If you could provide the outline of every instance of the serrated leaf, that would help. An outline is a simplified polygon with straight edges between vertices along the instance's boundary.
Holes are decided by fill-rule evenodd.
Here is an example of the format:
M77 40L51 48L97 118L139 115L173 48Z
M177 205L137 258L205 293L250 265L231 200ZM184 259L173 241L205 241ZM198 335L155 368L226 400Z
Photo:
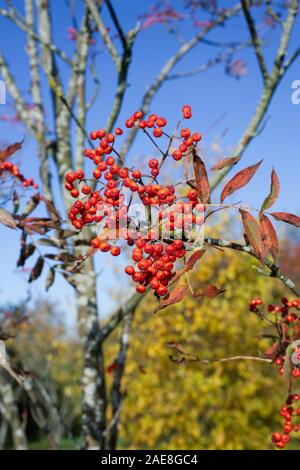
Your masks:
M9 212L2 208L0 208L0 223L12 229L16 229L17 226L15 221L11 214Z
M48 209L48 211L54 215L58 221L62 221L62 218L60 214L56 208L53 202L49 200L43 196L41 196L41 201L42 199L45 203Z
M170 292L168 298L164 299L161 300L159 305L155 310L154 312L156 313L161 310L169 306L179 302L184 298L188 290L188 286L178 286Z
M273 360L278 356L281 351L282 347L280 343L279 342L275 342L277 343L274 343L267 349L263 355L263 357L268 358ZM264 335L264 337L267 337L267 335Z
M212 171L219 170L220 170L226 167L232 166L236 164L240 161L240 157L230 157L222 159L214 164L211 168Z
M246 185L252 178L253 177L260 166L262 162L262 159L261 161L254 165L248 167L240 171L227 183L223 189L221 196L221 203L229 196Z
M21 245L21 249L18 261L17 262L17 267L22 267L24 266L27 259L35 253L36 247L33 243L26 245L26 243L24 243Z
M217 287L213 285L208 285L204 290L198 293L194 293L193 296L194 297L196 298L201 297L206 297L212 299L219 295L220 294L224 293L226 290L224 289L220 289Z
M262 240L259 226L257 222L250 212L247 211L240 208L239 212L241 213L243 225L245 230L246 235L253 250L256 256L260 259L264 259L265 253L264 246Z
M183 269L177 271L171 282L171 284L174 284L182 275L191 270L199 259L204 255L205 251L200 249L195 251L194 251L185 265Z
M37 260L37 261L35 265L31 271L28 282L30 283L35 280L41 275L44 265L44 260L42 256L40 256Z
M210 196L210 185L208 179L206 167L202 159L195 153L194 152L193 159L193 164L194 170L197 189L199 196L200 199L202 203L206 203L209 202Z
M275 261L277 259L278 251L278 240L275 228L267 216L261 212L260 211L259 218L260 222L259 226L260 226L261 237L267 253L269 251Z
M280 185L278 177L274 169L272 170L271 179L271 183L270 192L268 196L266 198L261 207L261 211L267 210L268 209L274 204L277 199L279 195L280 189Z
M270 214L275 220L280 221L287 223L296 227L300 227L300 217L297 216L293 214L284 212L271 212Z
M51 267L47 275L45 288L47 292L53 284L55 280L55 275L56 273L54 268L52 267Z
M0 160L3 161L10 157L12 155L18 150L22 147L24 140L23 141L10 145L3 150L0 151Z
M39 238L36 243L40 245L47 246L55 247L57 248L61 248L62 246L62 241L58 240L59 239L49 238Z
M80 259L79 257L67 252L61 252L63 253L53 254L54 253L46 254L45 256L46 258L57 261L60 261L64 263L72 263L79 260Z

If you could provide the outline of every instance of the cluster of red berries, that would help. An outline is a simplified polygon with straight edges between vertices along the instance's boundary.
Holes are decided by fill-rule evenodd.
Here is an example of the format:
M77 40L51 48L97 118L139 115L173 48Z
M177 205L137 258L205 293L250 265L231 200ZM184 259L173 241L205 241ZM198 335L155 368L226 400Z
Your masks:
M289 324L294 323L298 318L298 314L295 312L290 312L291 309L300 307L300 299L295 299L291 301L284 296L281 300L281 305L274 306L276 305L269 304L267 308L268 313L272 313L276 315L276 317L280 316L283 321ZM249 307L251 312L258 313L260 308L257 308L263 304L262 299L256 298L251 301Z
M185 254L184 242L180 240L174 240L174 232L178 229L189 227L193 224L202 224L204 220L203 213L205 209L204 204L199 208L198 192L194 189L190 189L187 194L187 205L183 202L177 203L174 185L160 185L157 180L162 162L154 158L149 159L148 166L151 171L151 175L142 175L139 170L126 168L117 162L113 154L120 158L115 146L116 139L124 133L118 126L113 133L108 133L103 129L95 130L90 133L91 140L98 141L96 149L88 148L84 150L84 156L94 163L93 177L92 184L88 184L84 170L80 169L66 174L65 188L75 200L69 212L69 217L74 227L80 230L87 224L103 222L103 228L109 231L109 227L113 226L129 246L136 245L132 253L132 258L137 266L126 266L126 273L131 275L134 281L138 283L137 292L143 293L148 285L154 290L157 296L165 296L168 292L168 286L173 275L172 271L176 258L182 258ZM158 225L168 227L170 236L167 241L157 242L159 235L159 229L150 229L148 233L136 239L122 222L129 221L128 212L129 207L126 203L125 190L135 193L144 206L155 206L159 208ZM158 138L164 134L163 128L167 125L167 120L154 114L144 119L142 111L137 111L124 123L127 128L135 126L143 130L150 137L146 129L153 128L153 136ZM109 252L114 256L118 256L121 252L120 247L109 243L107 234L96 236L91 242L91 246L103 252ZM181 149L181 154L185 153L189 146L196 144L202 138L199 133L191 134L189 129L185 128L180 131L180 138L184 139ZM188 120L191 116L191 108L188 104L182 108L183 117ZM173 212L167 210L176 202ZM172 137L165 134L171 141ZM144 182L146 178L151 180Z
M34 189L38 189L38 185L34 182L33 178L29 178L27 179L21 174L18 166L10 162L4 161L0 164L0 177L2 173L6 172L10 173L10 174L21 182L23 187L33 187Z
M182 140L182 142L177 149L172 152L172 158L176 161L182 160L183 156L191 154L190 149L194 147L202 139L202 135L198 132L192 133L189 128L182 128L180 132L180 136ZM182 112L184 119L188 119L192 117L191 108L188 104L182 107Z
M186 252L183 241L181 240L175 240L167 245L162 243L152 242L146 238L140 237L135 242L136 247L133 250L132 255L132 259L136 264L136 266L126 266L125 271L137 283L136 292L143 294L145 291L148 284L157 296L166 296L168 292L168 285L174 275L173 270L176 259L184 257Z
M288 371L291 385L294 380L300 377L300 347L296 345L299 343L293 341L300 340L300 319L299 315L300 299L290 300L283 296L279 305L268 304L266 310L268 315L274 316L274 325L276 328L276 333L280 335L280 342L275 343L275 348L271 347L273 362L279 369L280 376L285 374L285 364L288 360ZM289 394L286 404L281 408L281 416L285 418L283 429L283 433L275 432L272 436L272 440L279 449L284 449L286 445L290 442L290 433L299 431L299 425L292 422L293 417L300 417L300 408L294 409L291 405L300 399L300 395L296 394ZM255 298L250 303L249 307L250 311L258 314L263 318L266 316L261 312L261 308L264 303L261 298ZM293 358L287 357L287 347L292 344L293 353Z
M280 414L284 418L283 429L283 433L277 432L272 433L272 441L278 449L284 449L286 445L291 441L290 433L299 431L299 424L294 422L296 419L299 420L300 414L300 407L293 406L294 402L300 401L300 394L290 394L285 405L282 406Z

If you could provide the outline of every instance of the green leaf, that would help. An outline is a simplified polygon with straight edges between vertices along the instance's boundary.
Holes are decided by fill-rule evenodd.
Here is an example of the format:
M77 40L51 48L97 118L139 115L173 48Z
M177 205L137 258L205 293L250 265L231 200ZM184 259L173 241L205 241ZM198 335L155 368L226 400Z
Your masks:
M278 177L274 169L272 170L271 179L271 183L270 192L268 196L266 198L261 207L261 211L268 209L274 204L277 199L279 195L280 189L280 185Z

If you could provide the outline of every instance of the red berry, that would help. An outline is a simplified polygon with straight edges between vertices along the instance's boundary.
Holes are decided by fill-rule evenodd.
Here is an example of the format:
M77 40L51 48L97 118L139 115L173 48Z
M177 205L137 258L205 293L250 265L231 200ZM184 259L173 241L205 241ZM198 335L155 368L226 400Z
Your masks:
M76 169L75 176L76 178L80 180L82 180L84 177L84 171L82 169L78 169L77 171Z
M99 247L102 252L106 252L110 250L110 246L108 242L104 241L101 242Z
M182 137L187 138L189 137L191 133L190 131L191 130L187 128L183 128L180 133Z
M92 131L90 134L90 139L92 140L96 140L98 138L97 133L97 131Z
M141 294L144 293L146 288L145 287L143 284L139 284L136 288L136 291Z
M78 189L73 189L70 193L73 198L77 198L79 196L79 192Z
M98 238L94 238L91 243L91 246L96 249L97 248L101 247L100 246L100 240Z
M164 127L167 123L166 119L164 117L160 117L158 118L157 118L156 122L157 126L162 127Z
M141 172L138 170L133 170L132 173L132 177L135 179L140 179L141 175Z
M163 134L163 132L161 128L156 128L153 130L153 134L155 138L156 137L158 138L162 136Z
M110 248L110 252L112 256L116 256L120 255L121 251L119 247L118 246L114 246Z
M148 163L148 166L152 169L157 168L159 164L158 160L156 159L150 159Z
M115 129L115 134L118 135L122 135L123 134L123 130L122 129L118 127L118 128Z
M84 185L81 190L83 194L87 195L88 194L90 193L91 189L88 185Z
M129 275L131 276L135 274L135 269L131 266L126 266L125 268L125 272Z
M179 150L175 150L174 152L173 150L172 156L175 161L177 161L181 160L182 156L182 152Z
M166 286L160 285L156 290L157 295L161 296L165 296L167 294L168 290Z
M125 122L125 126L128 128L132 128L134 125L134 119L130 118L131 119L127 119Z
M197 132L192 134L192 139L194 142L198 142L202 139L202 135L199 133Z

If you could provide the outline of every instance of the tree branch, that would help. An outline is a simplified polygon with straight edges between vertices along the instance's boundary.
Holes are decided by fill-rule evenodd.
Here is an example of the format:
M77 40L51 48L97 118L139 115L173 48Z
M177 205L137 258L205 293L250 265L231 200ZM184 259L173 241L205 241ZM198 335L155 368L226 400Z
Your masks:
M260 261L265 266L270 270L270 277L274 277L278 279L290 290L298 297L300 297L300 290L296 288L295 283L284 273L281 270L278 266L267 259L263 260L259 260L259 259L252 249L250 245L243 245L235 242L231 242L226 240L221 239L217 239L210 237L205 237L205 243L211 246L222 248L227 248L233 250L240 251L249 254Z
M237 146L233 153L233 156L240 157L242 156L252 140L257 135L260 125L266 114L274 94L278 86L286 71L283 65L290 39L293 29L298 10L299 0L291 0L289 7L287 18L285 22L278 49L272 70L269 75L268 80L264 83L264 87L256 110ZM212 189L213 191L230 172L233 168L229 167L221 171L218 177L212 182ZM299 56L297 54L294 60Z
M90 11L91 15L94 20L99 32L106 47L112 58L115 63L118 72L120 72L121 66L121 61L118 53L110 37L106 27L102 20L100 15L96 4L94 0L86 0L86 3Z
M211 22L210 26L200 32L190 40L180 46L178 50L165 64L152 84L148 89L141 102L140 109L146 114L154 97L171 71L180 61L184 57L196 46L202 41L210 31L219 26L224 24L226 21L239 13L241 9L240 3L235 6L234 8L228 9ZM133 127L128 136L121 152L122 157L127 153L135 138L137 129Z
M268 74L261 46L261 42L258 35L255 25L254 19L252 17L248 0L241 0L241 3L243 11L247 24L257 59L262 75L264 82L266 82L268 78Z

